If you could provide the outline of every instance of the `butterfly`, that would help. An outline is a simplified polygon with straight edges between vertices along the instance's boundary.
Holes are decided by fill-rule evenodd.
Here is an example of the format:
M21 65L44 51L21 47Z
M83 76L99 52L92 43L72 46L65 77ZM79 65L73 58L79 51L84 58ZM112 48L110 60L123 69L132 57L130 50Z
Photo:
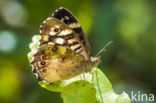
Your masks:
M82 26L81 28L80 24L74 16L70 11L62 7L60 8L59 8L53 12L52 17L50 17L44 21L40 27L40 36L41 34L40 44L38 48L36 53L33 56L33 58L31 64L33 68L33 73L37 75L38 79L38 80L43 81L50 84L58 81L65 80L69 79L82 73L92 72L91 71L92 69L98 65L100 61L100 57L93 57L92 54L89 42L83 31Z

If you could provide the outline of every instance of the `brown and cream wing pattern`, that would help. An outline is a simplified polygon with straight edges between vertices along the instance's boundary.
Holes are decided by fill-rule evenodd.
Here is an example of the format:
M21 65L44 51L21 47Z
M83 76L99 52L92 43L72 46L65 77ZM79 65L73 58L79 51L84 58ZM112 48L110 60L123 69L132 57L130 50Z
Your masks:
M78 21L71 12L66 9L62 7L58 8L60 9L55 10L55 11L52 15L52 17L57 19L69 26L69 28L70 28L77 34L78 34L79 37L82 43L85 47L88 54L91 55L91 50L89 42L83 31L83 30L79 22Z
M86 60L90 60L88 53L86 49L80 40L79 36L70 28L66 25L60 21L56 19L51 17L44 21L40 28L41 39L40 42L40 46L44 44L48 44L61 46L65 46L70 49L74 51L74 52L79 54L85 57Z

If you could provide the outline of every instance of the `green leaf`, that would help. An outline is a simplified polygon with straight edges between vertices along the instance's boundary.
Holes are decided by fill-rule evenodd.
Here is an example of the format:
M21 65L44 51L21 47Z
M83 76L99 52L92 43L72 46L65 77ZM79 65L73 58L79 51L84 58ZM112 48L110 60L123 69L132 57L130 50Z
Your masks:
M61 97L63 98L64 103L98 103L96 97L96 90L92 88L92 85L88 82L84 83L86 84L84 85L82 80L78 81L77 81L69 84L68 86L64 87L61 93Z
M68 80L65 80L57 82L52 84L48 84L44 82L39 82L40 86L50 91L55 92L60 92L63 99L64 103L131 103L131 102L127 94L123 92L123 93L119 95L115 93L113 89L111 84L108 79L105 75L100 69L96 68L93 70L92 71L93 75L90 73L86 73L85 76L85 81L82 74L74 77ZM32 42L29 46L31 50L28 54L28 58L30 62L32 58L32 57L36 51L39 45L39 42L40 36L36 35L37 36L33 36Z

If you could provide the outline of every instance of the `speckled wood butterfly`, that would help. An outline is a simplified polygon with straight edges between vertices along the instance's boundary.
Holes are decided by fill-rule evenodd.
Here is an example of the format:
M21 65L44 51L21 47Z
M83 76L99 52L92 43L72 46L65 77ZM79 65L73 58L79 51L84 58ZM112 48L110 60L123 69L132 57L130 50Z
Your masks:
M33 59L31 63L33 67L33 73L34 73L38 76L38 80L44 81L48 83L53 83L58 81L65 80L69 79L77 75L82 73L91 72L92 69L97 66L97 65L100 61L100 57L93 57L92 58L90 45L79 23L73 15L74 14L70 13L67 9L61 7L54 12L51 17L45 20L40 27L40 34L41 36L39 48L38 47L37 52L33 57Z

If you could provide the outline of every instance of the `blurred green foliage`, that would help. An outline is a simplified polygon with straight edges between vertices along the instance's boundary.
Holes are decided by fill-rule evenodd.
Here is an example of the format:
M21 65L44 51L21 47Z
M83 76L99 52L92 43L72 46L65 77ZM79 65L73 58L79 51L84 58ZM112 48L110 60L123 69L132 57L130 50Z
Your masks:
M102 58L102 62L99 67L104 68L103 70L111 82L117 93L121 93L123 90L130 95L131 91L140 91L143 93L149 93L156 94L156 39L155 41L156 35L156 12L156 0L115 0L117 1L109 0L41 0L0 0L0 82L0 103L10 103L14 102L19 103L40 103L45 102L63 103L58 93L50 92L40 87L37 83L36 77L32 74L27 57L27 53L30 51L28 46L31 41L33 34L39 33L39 26L47 17L51 16L52 12L56 9L62 6L70 10L77 18L88 36L91 46L93 50L93 54L95 54L109 41L113 40L115 43L107 49L107 51L103 53Z

